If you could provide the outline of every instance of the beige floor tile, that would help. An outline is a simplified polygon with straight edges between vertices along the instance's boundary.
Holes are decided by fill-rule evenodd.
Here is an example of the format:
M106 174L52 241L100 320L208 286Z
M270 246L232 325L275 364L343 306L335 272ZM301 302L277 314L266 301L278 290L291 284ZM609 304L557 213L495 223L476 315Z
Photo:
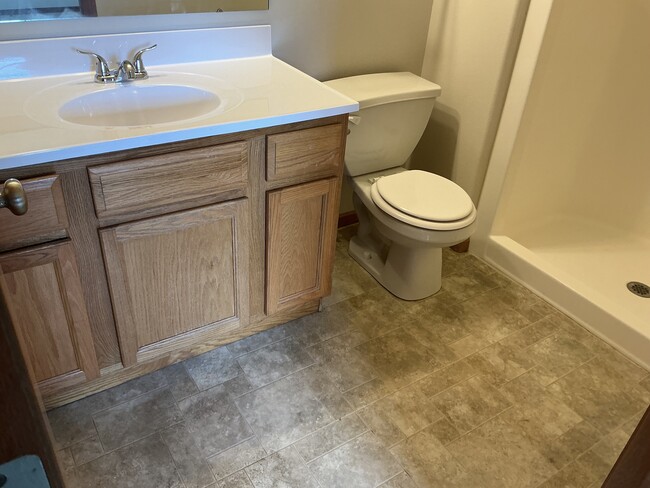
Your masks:
M61 472L63 478L66 483L66 486L72 486L74 482L75 472L75 462L70 448L66 448L61 450L56 451L57 463Z
M578 457L576 464L589 473L595 480L594 484L600 488L614 465L604 460L592 450L590 450Z
M508 423L523 434L526 438L549 463L557 469L561 469L587 450L601 438L602 434L568 407L557 400L547 397L542 397L535 403L526 403L513 406L499 417L501 421Z
M510 402L494 388L479 377L473 377L448 389L432 398L432 402L437 409L444 414L461 434L471 430L500 413L511 406Z
M475 370L479 372L480 376L494 386L499 387L506 383L523 374L535 366L535 362L527 355L525 351L515 349L504 345L500 343L496 343L485 348L465 359Z
M399 329L361 345L356 348L363 358L380 376L386 383L393 383L399 386L404 386L417 380L432 372L441 364L431 352L403 329Z
M514 488L521 488L536 487L558 471L533 446L519 427L497 417L458 439L447 446L455 458L477 479L482 480L485 487Z
M337 336L314 345L307 349L311 356L318 362L324 363L337 360L341 354L352 349L361 344L368 342L370 338L359 330L352 328L349 331Z
M537 446L541 454L543 454L552 465L559 469L565 467L576 459L580 455L585 452L602 438L602 433L585 421L574 426L558 438L544 442L538 442Z
M294 444L294 448L301 456L305 462L310 462L319 457L362 434L368 430L366 426L355 413L334 422L306 437Z
M596 480L595 476L582 466L576 462L573 462L566 466L539 486L539 488L587 488Z
M464 488L470 486L481 486L472 483L466 472L451 454L438 440L432 432L433 428L429 427L393 447L391 451L418 486L423 487L438 487L442 488L451 487Z
M648 391L650 392L650 375L647 376L647 377L640 382L640 385Z
M430 397L424 393L418 386L414 385L400 390L382 399L359 412L362 419L384 444L389 447L405 438L410 436L441 419L443 415L436 409Z
M231 400L223 384L183 400L178 404L184 418L186 428L196 441L198 447L205 457L213 455L225 450L253 436L253 432L244 418Z
M406 438L404 432L398 427L390 416L390 412L382 399L358 411L358 414L365 424L372 432L386 447L390 447Z
M346 299L363 294L364 292L377 286L376 281L362 268L349 257L341 253L337 257L335 261L332 282L332 295L323 299L323 306L327 307L340 302Z
M479 373L472 368L466 360L461 360L435 372L427 376L415 384L423 393L430 397L432 397L453 386L467 380Z
M575 369L586 362L595 357L595 353L582 343L568 336L562 332L557 332L530 347L526 351L530 359L536 363L542 365L546 374L555 378L559 378Z
M214 485L213 484L214 488L256 488L252 483L249 478L247 474L243 470L239 472L232 475L225 479L218 482Z
M373 289L371 291L344 301L336 305L342 311L348 314L355 328L360 330L366 335L371 338L379 337L399 328L408 318L408 314L403 302L394 297L382 289Z
M271 455L264 459L244 469L256 488L281 488L286 487L319 488L319 484L315 481L305 463L292 447L289 447Z
M459 432L450 421L446 418L441 418L441 419L433 423L427 430L435 437L444 445L448 444L460 436Z
M350 331L350 322L346 313L338 307L332 307L321 312L317 312L295 320L289 323L284 326L289 334L303 347L307 348Z
M358 409L363 408L397 390L397 386L393 383L390 384L380 378L376 378L344 392L344 397L354 409Z
M454 303L443 291L429 299L423 300L412 305L409 309L412 319L408 322L407 331L411 328L421 328L426 330L428 340L436 341L448 344L457 341L470 334L471 331L466 327L461 317L463 310L460 306Z
M273 343L286 339L289 335L287 327L283 326L279 326L264 331L240 340L230 344L227 347L233 356L236 357L249 353Z
M274 343L238 358L238 362L251 384L255 387L261 387L306 367L314 363L314 360L305 349L300 346L299 342L292 338Z
M328 358L321 361L321 366L323 367L331 381L342 391L346 391L359 386L377 377L379 373L365 360L360 352L354 349L345 349L333 354L328 355Z
M150 391L166 386L167 382L165 375L160 372L156 372L127 382L118 386L48 412L49 422L53 433L55 445L62 447L66 447L97 434L92 419L92 415L130 400Z
M493 295L495 297L521 314L532 322L539 320L555 312L554 308L546 302L524 287L514 282L509 282L504 286L496 290Z
M155 432L178 422L182 419L181 414L169 390L164 388L143 395L132 400L94 415L93 419L103 446L106 451L110 451L147 436Z
M344 488L353 487L357 488L374 487L392 478L401 472L402 468L398 462L374 435L368 432L309 463L309 468L321 485L331 488Z
M613 466L628 441L630 436L621 430L619 429L610 434L592 447L591 451L598 455L600 458L611 466Z
M627 422L621 426L621 430L629 436L631 436L638 426L642 418L646 411L645 408L638 412Z
M559 326L552 316L548 316L537 321L511 334L500 341L502 345L516 349L524 349L546 338L558 330Z
M267 453L255 436L229 449L209 458L208 462L216 479L221 480L266 457Z
M308 391L317 398L334 418L341 418L353 412L354 409L334 383L330 380L326 370L320 365L313 365L296 373L291 376L291 380L302 387L304 391Z
M384 483L379 488L418 488L415 482L406 472L402 472L395 477Z
M221 384L238 376L242 373L237 360L233 357L228 348L224 346L186 360L184 366L199 390L205 390Z
M185 488L203 488L213 483L215 479L201 451L198 447L194 438L188 431L183 423L181 423L164 430L160 434L163 441L167 446Z
M586 363L554 383L547 387L548 392L567 405L582 417L604 433L608 433L628 421L643 408L647 407L648 402L635 382L622 376L613 369L608 368L608 362L597 359Z
M69 448L74 460L75 465L79 466L98 458L104 454L105 452L98 436L93 436L74 445Z
M291 376L237 398L235 402L266 450L271 453L281 450L300 439L332 422L334 418L312 390L292 376Z
M167 382L167 387L171 392L175 400L179 401L197 393L199 390L194 381L187 371L184 363L177 363L163 369L161 372L164 376Z
M546 397L547 393L545 389L545 377L541 376L535 367L529 371L502 385L498 390L512 403L537 403L542 398Z
M127 488L184 488L167 447L156 434L119 449L75 469L75 474L71 484L73 488L112 488L116 487Z
M427 348L434 356L440 365L446 365L459 359L455 352L449 346L447 342L436 329L441 327L439 323L435 322L429 315L414 315L411 320L405 323L403 327L404 330Z
M499 341L511 334L528 326L530 321L510 307L495 298L493 292L488 292L459 304L459 316L471 333L478 338L484 339L491 343Z

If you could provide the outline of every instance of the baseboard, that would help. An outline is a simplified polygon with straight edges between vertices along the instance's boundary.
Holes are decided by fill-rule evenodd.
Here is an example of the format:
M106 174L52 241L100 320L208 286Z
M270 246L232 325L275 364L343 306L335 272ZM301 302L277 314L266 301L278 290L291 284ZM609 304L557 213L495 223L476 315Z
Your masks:
M346 212L339 215L338 222L338 228L344 227L358 223L358 217L355 211L349 211L351 212Z
M467 253L469 249L470 244L470 240L468 237L468 239L462 242L451 247L452 250L458 253Z

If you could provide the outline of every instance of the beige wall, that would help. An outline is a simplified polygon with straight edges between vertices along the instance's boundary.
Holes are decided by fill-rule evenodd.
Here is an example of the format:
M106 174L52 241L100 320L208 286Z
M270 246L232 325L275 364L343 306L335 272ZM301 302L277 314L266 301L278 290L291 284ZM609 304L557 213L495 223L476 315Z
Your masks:
M556 0L510 164L493 233L508 233L514 230L524 230L538 219L553 219L568 213L650 238L650 93L650 30L646 27L650 21L650 6L646 0L573 0L569 2Z
M452 179L464 188L477 204L479 198L511 73L528 6L530 0L500 0L496 3L482 0L434 0L422 75L442 86L442 94L436 104L427 129L412 158L411 167L428 170Z

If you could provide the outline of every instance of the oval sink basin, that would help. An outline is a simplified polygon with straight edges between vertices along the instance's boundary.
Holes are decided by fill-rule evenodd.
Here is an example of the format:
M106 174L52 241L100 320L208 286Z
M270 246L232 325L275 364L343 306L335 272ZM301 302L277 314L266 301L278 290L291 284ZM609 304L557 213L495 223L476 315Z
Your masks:
M61 106L58 114L64 120L76 124L96 126L131 126L154 125L185 120L200 116L215 110L221 105L221 100L216 94L199 88L179 85L140 85L133 83L117 86L83 95L73 99Z

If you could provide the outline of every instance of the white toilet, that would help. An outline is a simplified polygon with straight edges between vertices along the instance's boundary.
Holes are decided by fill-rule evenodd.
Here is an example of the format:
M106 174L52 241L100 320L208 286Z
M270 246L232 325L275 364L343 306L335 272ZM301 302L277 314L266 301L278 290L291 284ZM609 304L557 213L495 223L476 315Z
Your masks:
M422 135L427 124L436 99L442 90L439 86L410 73L380 73L339 79L326 82L328 86L357 101L361 111L351 115L345 158L345 168L352 184L354 205L359 219L359 228L356 236L351 239L349 251L352 257L391 293L405 300L418 300L436 293L441 287L442 248L457 244L469 238L474 230L476 210L471 199L463 189L449 180L431 173L403 168Z

